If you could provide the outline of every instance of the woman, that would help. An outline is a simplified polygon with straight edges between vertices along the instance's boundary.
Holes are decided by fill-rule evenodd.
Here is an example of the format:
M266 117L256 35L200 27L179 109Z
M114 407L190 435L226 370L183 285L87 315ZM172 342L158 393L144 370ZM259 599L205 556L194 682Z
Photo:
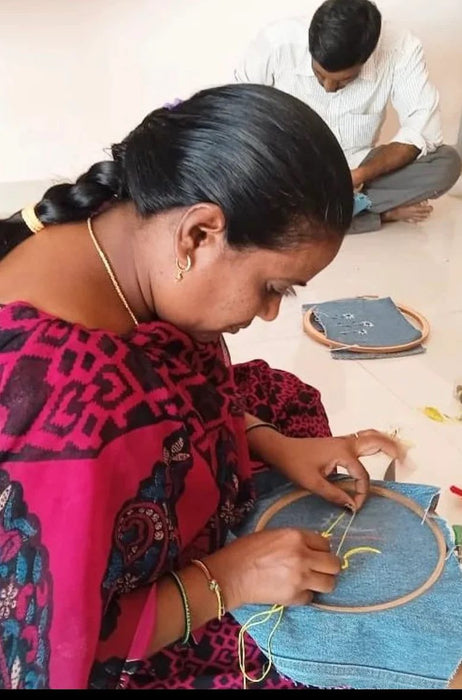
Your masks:
M381 450L396 458L399 448L391 438L372 430L333 439L317 390L259 360L232 368L221 335L246 327L256 315L270 321L277 316L282 297L307 282L335 258L352 217L352 182L338 142L320 118L303 103L270 87L235 84L206 90L177 105L155 110L112 151L112 160L93 165L76 183L51 186L40 202L0 223L0 506L0 570L1 688L243 688L237 650L239 627L230 613L242 603L308 604L315 592L332 591L340 567L326 540L316 533L289 529L257 533L226 544L227 533L252 507L255 495L252 475L270 465L285 477L335 503L359 509L367 496L368 476L358 457ZM326 478L340 464L356 479L357 493L351 497ZM247 638L247 672L259 674L265 661L251 639ZM258 687L300 688L272 671Z

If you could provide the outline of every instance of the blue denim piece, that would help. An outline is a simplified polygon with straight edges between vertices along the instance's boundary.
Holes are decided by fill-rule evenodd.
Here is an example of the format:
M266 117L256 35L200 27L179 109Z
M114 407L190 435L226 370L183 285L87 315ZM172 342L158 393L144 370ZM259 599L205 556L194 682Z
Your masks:
M322 328L327 338L348 345L360 344L367 347L380 346L399 345L416 340L421 336L421 332L408 321L389 296L376 299L359 298L344 299L325 302L315 305L313 311L313 317Z
M354 193L353 208L353 217L364 211L369 209L372 207L372 203L369 197L361 192Z
M301 683L321 687L348 686L356 689L445 689L462 659L462 573L454 548L454 532L445 520L430 512L426 515L437 525L444 537L449 552L442 573L431 588L408 602L383 610L367 612L341 612L306 606L286 607L272 641L273 664L281 674ZM435 536L418 515L394 501L378 496L372 496L354 519L339 555L355 546L366 545L379 549L381 553L358 553L349 559L349 567L340 573L335 591L327 595L318 595L313 602L350 607L381 603L409 593L425 582L435 566L438 556ZM293 525L319 530L326 527L343 510L315 496L307 496L278 511L267 524L267 528ZM255 510L231 538L253 531L259 518L272 502L294 488L286 482L274 480L272 485L259 484L260 496ZM439 489L429 485L373 481L372 483L407 496L427 511L437 501ZM275 620L248 630L263 652L268 654L267 642ZM263 605L246 605L232 612L239 624L245 624L253 614L269 609ZM331 548L335 551L351 515L347 514L334 530ZM273 487L271 495L266 489Z

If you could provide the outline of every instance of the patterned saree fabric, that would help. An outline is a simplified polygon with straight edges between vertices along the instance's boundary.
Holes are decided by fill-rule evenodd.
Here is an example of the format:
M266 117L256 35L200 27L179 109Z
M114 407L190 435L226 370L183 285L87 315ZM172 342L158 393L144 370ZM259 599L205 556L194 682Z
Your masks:
M219 344L199 345L163 321L143 324L127 338L67 323L22 302L0 307L0 688L103 689L243 688L237 653L239 626L229 614L196 632L192 645L173 644L150 658L131 658L134 639L146 638L156 625L156 581L160 576L224 545L230 528L238 525L254 504L252 473L265 467L250 461L244 430L244 410L250 411L295 436L331 434L318 392L289 374L272 370L262 360L230 368ZM266 688L304 688L272 671L260 686ZM265 659L255 643L247 637L247 660L258 671Z

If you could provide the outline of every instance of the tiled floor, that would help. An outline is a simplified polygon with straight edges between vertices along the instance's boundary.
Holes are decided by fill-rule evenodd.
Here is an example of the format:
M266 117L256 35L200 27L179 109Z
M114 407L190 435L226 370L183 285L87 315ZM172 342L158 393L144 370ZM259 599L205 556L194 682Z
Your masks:
M412 444L405 464L398 466L396 479L429 483L442 487L438 512L454 524L462 524L462 499L448 491L451 484L462 486L462 422L441 423L430 420L421 410L425 406L434 406L452 416L462 412L453 395L455 381L462 382L462 193L455 188L452 193L435 202L432 217L426 222L418 225L403 223L389 224L378 232L347 237L335 261L294 298L284 300L279 318L270 324L256 319L249 328L226 338L233 360L237 362L259 357L265 359L273 366L291 371L320 390L335 434L342 434L370 427L385 430L399 428L401 436ZM390 296L394 301L415 308L429 320L431 330L424 354L401 358L353 361L333 360L328 349L309 338L302 330L302 304L356 295ZM363 460L373 477L381 478L389 460L381 456Z

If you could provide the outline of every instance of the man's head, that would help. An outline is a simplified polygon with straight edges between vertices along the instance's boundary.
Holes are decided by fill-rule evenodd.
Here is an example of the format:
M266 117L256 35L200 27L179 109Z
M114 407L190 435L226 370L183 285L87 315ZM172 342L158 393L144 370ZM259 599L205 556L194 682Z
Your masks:
M315 12L309 28L309 45L314 73L327 92L335 92L357 78L363 65L371 55L376 47L381 32L381 15L375 4L369 0L326 0Z

